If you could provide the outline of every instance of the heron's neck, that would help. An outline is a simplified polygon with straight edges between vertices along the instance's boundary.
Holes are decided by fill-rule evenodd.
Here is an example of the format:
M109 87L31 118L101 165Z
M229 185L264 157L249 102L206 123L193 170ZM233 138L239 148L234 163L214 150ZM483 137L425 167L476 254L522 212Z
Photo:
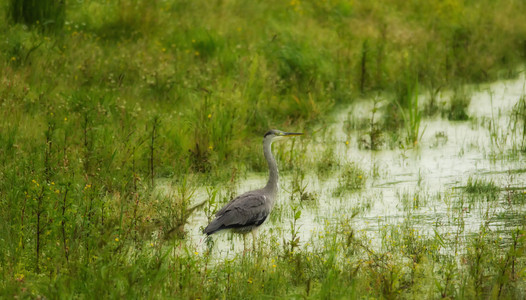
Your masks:
M274 195L278 194L277 193L278 187L278 169L276 161L271 151L271 146L272 142L269 140L264 140L263 144L264 152L265 157L268 163L269 171L269 178L267 184L264 188Z

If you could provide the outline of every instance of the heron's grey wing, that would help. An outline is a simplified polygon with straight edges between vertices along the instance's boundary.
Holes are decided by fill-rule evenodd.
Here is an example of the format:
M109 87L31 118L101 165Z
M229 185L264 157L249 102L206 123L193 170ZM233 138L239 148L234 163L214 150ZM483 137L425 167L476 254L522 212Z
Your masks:
M230 205L220 216L224 225L229 227L232 226L241 226L260 225L266 218L270 212L270 208L268 204L268 200L265 195L248 193L244 195Z
M262 224L270 213L270 207L268 199L266 195L256 192L249 192L236 198L229 203L218 212L215 219L205 228L204 233L211 234L219 230L229 228L236 228L250 226L258 226Z
M237 206L241 202L247 201L245 200L253 198L256 199L259 197L266 197L259 191L261 190L253 190L255 191L250 191L243 194L233 199L223 207L216 213L216 217L223 215L226 211L230 210L233 206Z

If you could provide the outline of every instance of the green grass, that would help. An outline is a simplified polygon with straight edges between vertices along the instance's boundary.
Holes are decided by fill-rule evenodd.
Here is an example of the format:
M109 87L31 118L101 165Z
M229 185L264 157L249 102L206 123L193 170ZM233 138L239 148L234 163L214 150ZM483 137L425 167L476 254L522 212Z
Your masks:
M467 184L465 189L467 193L474 194L492 194L496 193L500 191L500 187L499 187L491 180L478 179L474 179L472 177L468 178Z
M355 162L350 162L343 165L341 172L338 176L338 184L336 188L333 192L333 195L337 197L341 196L348 192L358 191L365 187L366 179L365 171Z
M209 218L220 204L234 197L240 179L249 172L262 172L267 166L261 154L261 135L270 128L308 132L328 119L332 111L361 97L383 92L401 96L413 95L406 82L417 82L420 91L454 87L460 82L481 82L513 75L518 65L524 62L525 4L519 1L443 1L439 2L295 1L67 1L65 8L48 6L49 1L5 1L0 1L0 231L0 298L199 298L216 299L279 297L334 298L454 297L465 298L494 295L505 298L524 298L524 228L520 227L503 248L493 243L499 234L482 228L480 236L456 240L436 236L420 240L410 235L415 224L404 224L404 230L388 229L399 237L393 246L379 250L369 245L366 234L354 229L350 220L331 221L320 242L297 239L294 222L286 246L275 244L280 237L270 233L257 252L218 262L206 253L195 253L185 238L185 226L197 200L196 187L207 186L207 199L213 199L202 207ZM321 162L306 162L307 142L276 147L284 173L294 174L294 199L324 201L307 189L303 171L310 167L324 173L341 174L340 192L364 188L366 172L351 164L339 167L333 151L327 150ZM412 144L421 137L419 104L402 105L409 117L394 116L387 126L405 128ZM439 251L445 243L451 248L473 245L461 258ZM15 14L14 3L38 4L24 15ZM169 193L157 190L164 179L173 187ZM377 127L371 118L371 140ZM295 223L303 216L294 211ZM304 163L300 171L293 166Z
M510 121L510 128L512 132L522 131L522 136L519 136L518 147L522 152L526 152L526 95L521 95L520 99L514 106L512 111L512 115Z
M407 93L402 99L402 105L400 102L396 102L401 113L405 127L406 135L406 144L410 146L417 146L423 135L425 131L424 127L421 131L420 127L422 119L421 105L419 105L418 83L408 85L407 89Z
M469 119L469 115L467 113L467 109L471 101L471 96L466 91L460 90L456 90L450 100L449 106L447 110L444 114L447 114L447 119L454 121L464 121Z
M66 5L65 1L41 0L43 1L33 0L20 0L22 1L11 0L9 3L9 16L13 22L23 24L34 27L47 32L52 32L61 30L64 24L65 18Z

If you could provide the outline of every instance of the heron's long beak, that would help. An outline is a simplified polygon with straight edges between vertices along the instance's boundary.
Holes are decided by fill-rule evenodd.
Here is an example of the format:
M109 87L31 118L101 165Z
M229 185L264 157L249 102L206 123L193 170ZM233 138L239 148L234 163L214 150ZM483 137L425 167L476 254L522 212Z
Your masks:
M305 134L303 133L295 133L289 132L285 132L284 131L283 136L299 136Z

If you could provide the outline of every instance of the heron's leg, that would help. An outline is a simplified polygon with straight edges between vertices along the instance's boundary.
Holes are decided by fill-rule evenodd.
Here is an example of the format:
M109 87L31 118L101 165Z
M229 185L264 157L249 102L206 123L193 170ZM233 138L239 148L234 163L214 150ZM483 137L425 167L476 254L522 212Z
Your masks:
M251 231L253 244L253 250L255 254L256 251L256 229L255 229Z
M243 237L244 251L243 251L245 254L246 250L246 234L244 233L242 235Z

